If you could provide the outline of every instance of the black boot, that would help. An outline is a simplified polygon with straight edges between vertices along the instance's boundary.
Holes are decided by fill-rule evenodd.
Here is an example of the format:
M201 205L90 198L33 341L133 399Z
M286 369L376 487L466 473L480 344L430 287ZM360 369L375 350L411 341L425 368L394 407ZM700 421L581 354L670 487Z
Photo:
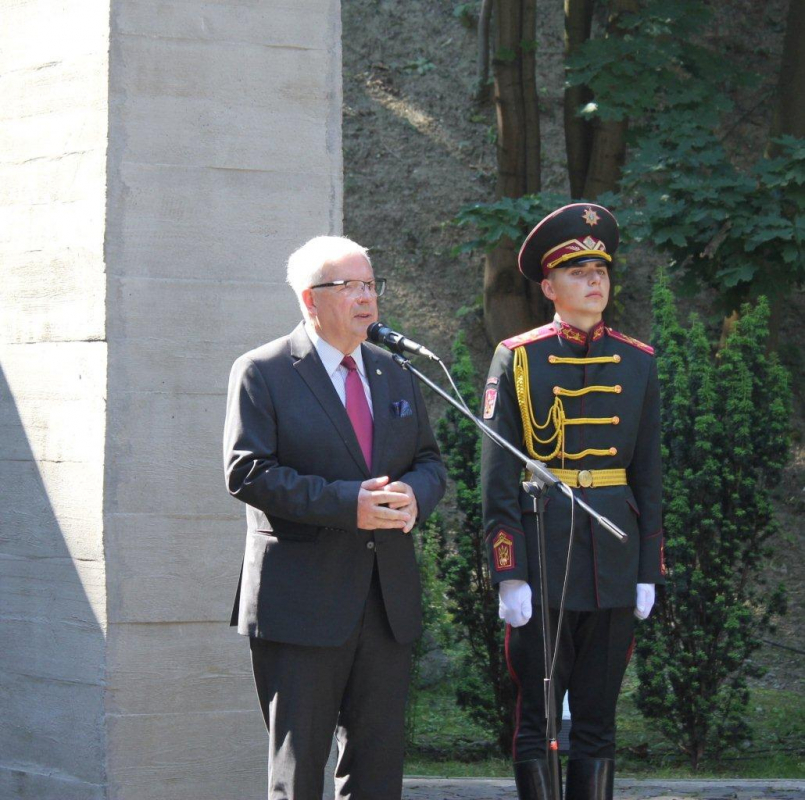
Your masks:
M550 789L549 772L546 759L533 759L514 763L514 776L519 800L552 800ZM561 774L559 792L561 798Z
M612 800L613 796L614 768L614 759L573 759L568 762L567 769L567 778L565 794L565 800Z

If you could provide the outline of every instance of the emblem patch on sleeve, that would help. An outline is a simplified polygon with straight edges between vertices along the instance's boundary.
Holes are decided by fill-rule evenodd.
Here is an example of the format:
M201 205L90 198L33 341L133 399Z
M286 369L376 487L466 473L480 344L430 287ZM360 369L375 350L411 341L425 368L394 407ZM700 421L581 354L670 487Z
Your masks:
M493 549L495 568L498 571L510 570L515 568L514 544L513 537L501 529L495 538L492 545Z
M498 390L491 387L486 389L484 397L484 402L483 419L492 419L494 415Z

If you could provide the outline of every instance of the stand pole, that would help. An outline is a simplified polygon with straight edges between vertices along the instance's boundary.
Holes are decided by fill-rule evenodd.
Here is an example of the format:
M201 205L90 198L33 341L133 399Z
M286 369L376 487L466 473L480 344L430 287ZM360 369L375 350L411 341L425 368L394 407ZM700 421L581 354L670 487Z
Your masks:
M539 484L531 491L537 511L537 525L540 579L541 610L543 637L544 665L544 707L546 711L546 759L549 781L549 793L552 800L561 800L561 782L559 764L559 750L557 734L555 694L553 690L551 669L553 658L554 646L550 615L547 579L546 541L544 519L545 497L545 486Z

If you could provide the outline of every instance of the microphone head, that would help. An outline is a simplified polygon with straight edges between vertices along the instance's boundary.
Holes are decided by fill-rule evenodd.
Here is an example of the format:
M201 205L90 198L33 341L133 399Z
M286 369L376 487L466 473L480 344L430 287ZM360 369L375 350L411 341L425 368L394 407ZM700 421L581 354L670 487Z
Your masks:
M384 336L388 333L392 331L388 328L378 321L369 325L367 329L367 338L371 341L380 344L384 344Z

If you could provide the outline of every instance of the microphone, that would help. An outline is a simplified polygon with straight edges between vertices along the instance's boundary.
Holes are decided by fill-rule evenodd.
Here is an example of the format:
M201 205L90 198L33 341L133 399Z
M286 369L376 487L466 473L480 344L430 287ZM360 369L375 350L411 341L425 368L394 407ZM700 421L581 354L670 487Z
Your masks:
M421 355L435 361L440 361L439 357L423 346L409 339L379 322L375 322L367 328L367 336L373 342L384 345L395 352L402 353L406 352Z

